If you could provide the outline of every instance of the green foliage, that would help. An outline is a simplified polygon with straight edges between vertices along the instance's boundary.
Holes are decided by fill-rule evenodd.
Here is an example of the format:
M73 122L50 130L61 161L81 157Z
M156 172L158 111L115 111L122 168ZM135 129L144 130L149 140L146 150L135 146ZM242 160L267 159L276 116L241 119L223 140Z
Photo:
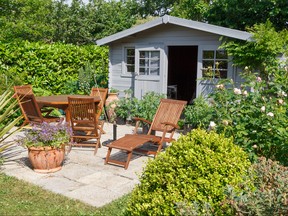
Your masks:
M266 1L258 0L213 0L208 13L207 14L207 19L209 23L231 28L242 30L244 30L248 27L252 27L255 23L265 23L269 19L273 24L277 30L281 30L287 28L288 12L288 4L287 0L264 0Z
M0 41L16 41L27 40L31 42L35 42L39 41L47 43L52 43L56 42L69 43L80 45L85 44L93 44L95 40L128 28L134 24L136 19L135 14L135 3L132 1L115 1L113 0L108 2L103 0L92 1L88 4L83 4L82 0L73 0L69 6L64 0L57 1L53 0L2 0L0 3L1 12L0 17Z
M130 89L124 91L125 93L125 97L120 98L119 100L115 102L116 104L115 112L116 116L122 118L126 120L130 119L138 114L138 110L137 110L139 102L138 98L132 97L132 90Z
M183 0L179 3L177 0L174 4L173 9L171 13L172 16L175 16L187 19L190 19L198 21L205 21L206 19L206 15L209 9L209 6L211 1L203 0Z
M267 160L263 156L256 162L258 163L253 164L249 171L249 179L253 179L254 188L248 187L243 183L243 190L240 194L236 193L232 187L229 187L227 191L228 196L226 201L233 209L235 215L254 215L259 216L282 215L286 215L288 211L288 187L287 189L288 181L288 168L282 166L278 163L271 160Z
M97 68L96 66L92 65L88 62L89 63L86 63L84 67L79 69L79 79L78 77L79 88L83 93L89 95L92 87L102 87L106 88L108 83L108 77L106 72L105 74L102 70L104 69L100 67Z
M166 95L153 92L147 92L139 102L137 111L136 116L137 117L143 118L147 120L152 122L152 121L160 103L160 100L165 97L165 96Z
M78 92L71 92L75 85L73 86L78 80L78 73L79 69L89 62L93 65L97 74L97 80L99 77L99 83L107 81L108 73L108 51L106 47L99 47L94 45L80 46L82 47L69 44L51 44L53 45L38 43L32 43L25 41L27 42L22 42L6 43L0 42L0 57L1 61L0 68L0 74L13 74L15 78L19 77L23 77L23 84L32 84L33 88L40 90L42 89L50 92L50 94L76 93Z
M14 133L18 131L20 130L18 129L17 129L12 132L11 131L20 121L23 117L24 116L14 116L15 112L19 109L16 99L12 97L13 93L8 89L0 95L0 163L2 163L4 159L1 154L6 150L14 143L13 141L9 141L8 138Z
M190 125L194 128L202 128L203 126L207 126L212 118L213 110L210 106L207 101L203 96L199 96L199 97L193 100L193 104L191 105L186 106L184 112L185 119L185 123Z
M247 42L231 41L227 41L223 43L222 47L227 50L229 55L233 57L233 63L238 66L243 68L247 66L252 70L259 71L261 77L267 80L269 76L271 71L275 70L279 67L279 63L277 57L279 57L279 54L288 54L287 44L288 42L288 34L286 29L280 32L276 32L271 23L268 20L265 24L261 24L257 25L250 29L253 36L253 41Z
M150 160L147 165L140 180L140 184L132 191L132 196L127 208L127 215L177 215L183 212L183 208L190 209L191 212L195 210L195 203L200 207L198 214L204 215L205 205L209 205L215 216L222 209L226 209L226 215L231 214L225 205L220 205L225 198L224 189L229 185L239 189L237 185L243 181L242 177L246 174L246 171L250 165L245 152L239 147L233 144L233 140L224 137L224 135L219 135L214 132L207 133L203 130L198 129L182 136L168 148L164 153L160 153L154 160Z
M251 159L255 158L255 156L264 156L271 159L280 161L283 164L288 164L287 156L288 148L288 131L288 119L287 94L281 87L288 88L274 79L269 82L262 81L260 77L256 77L253 73L245 77L246 82L241 85L241 89L237 88L231 80L225 85L221 84L217 85L215 91L210 95L213 99L213 105L214 113L213 120L217 125L215 129L218 133L225 133L226 137L234 136L234 142L239 145L247 152L249 152ZM253 91L247 91L252 88L253 86Z

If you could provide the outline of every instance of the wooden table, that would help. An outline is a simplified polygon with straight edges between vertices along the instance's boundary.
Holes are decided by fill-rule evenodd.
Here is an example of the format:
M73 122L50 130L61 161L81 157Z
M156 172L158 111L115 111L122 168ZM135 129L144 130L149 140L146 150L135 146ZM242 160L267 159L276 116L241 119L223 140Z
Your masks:
M65 112L66 120L66 122L70 122L70 113L68 107L68 97L83 97L94 98L94 102L98 104L100 101L100 97L95 97L84 95L53 95L51 96L44 96L36 97L36 100L39 106L39 108L46 107L52 107L56 108L61 109Z

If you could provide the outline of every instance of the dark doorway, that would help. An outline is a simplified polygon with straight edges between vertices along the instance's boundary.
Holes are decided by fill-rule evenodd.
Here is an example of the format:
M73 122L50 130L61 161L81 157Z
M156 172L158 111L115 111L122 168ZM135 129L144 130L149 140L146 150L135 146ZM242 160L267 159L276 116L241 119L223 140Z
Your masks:
M193 99L196 97L196 90L197 68L197 62L198 46L169 46L168 49L168 97L175 98L181 100L185 100L189 103Z

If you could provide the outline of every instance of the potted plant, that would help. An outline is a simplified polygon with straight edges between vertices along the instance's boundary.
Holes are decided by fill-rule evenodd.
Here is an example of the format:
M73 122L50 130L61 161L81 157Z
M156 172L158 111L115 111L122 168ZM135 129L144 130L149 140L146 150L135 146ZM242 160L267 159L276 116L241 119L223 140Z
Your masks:
M33 125L32 129L25 131L25 136L18 140L20 144L28 148L28 156L32 166L35 172L44 173L48 173L55 172L61 169L64 160L65 154L65 144L69 143L72 132L71 128L65 124L49 124L44 122L38 125Z
M119 100L118 95L119 90L112 88L111 88L108 93L108 96L106 100L105 105L106 108L109 121L111 122L115 120L115 114L114 110L116 106L116 101L118 101Z

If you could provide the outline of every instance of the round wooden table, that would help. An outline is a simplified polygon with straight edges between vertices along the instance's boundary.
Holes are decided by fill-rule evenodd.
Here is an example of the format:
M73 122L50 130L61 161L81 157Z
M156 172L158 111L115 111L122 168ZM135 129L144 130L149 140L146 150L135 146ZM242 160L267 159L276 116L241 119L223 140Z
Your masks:
M90 98L94 98L94 102L98 104L100 101L101 100L99 96L95 96L79 95L53 95L51 96L41 96L35 97L37 102L39 106L39 108L46 107L52 107L56 108L61 109L65 112L66 120L66 122L70 122L70 115L68 107L68 97L81 97Z

